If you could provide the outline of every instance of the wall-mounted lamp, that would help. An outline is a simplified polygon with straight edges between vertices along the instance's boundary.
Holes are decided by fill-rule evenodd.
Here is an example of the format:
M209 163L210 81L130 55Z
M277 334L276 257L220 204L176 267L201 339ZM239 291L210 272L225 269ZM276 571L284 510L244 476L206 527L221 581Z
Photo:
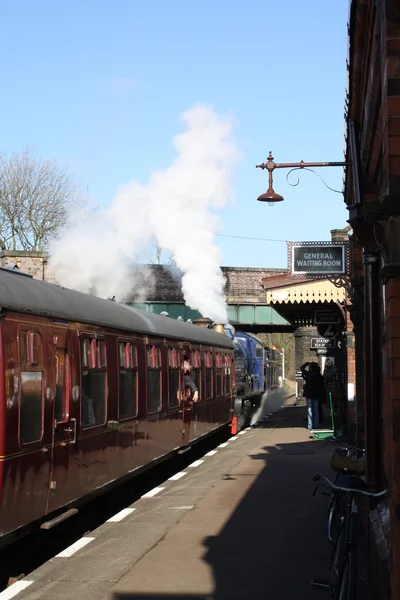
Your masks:
M286 168L290 170L286 177L287 181L289 175L293 170L302 169L308 170L314 172L311 167L328 167L333 166L338 167L351 166L353 162L315 162L305 163L303 160L298 163L286 163L276 164L270 150L267 162L256 166L256 168L267 169L269 177L269 186L267 192L259 196L257 201L268 202L268 204L273 206L276 203L284 200L283 196L276 193L273 188L273 173L274 169ZM327 187L331 190L338 193L343 193L329 187L320 176L316 173ZM298 185L299 181L297 183L288 185Z

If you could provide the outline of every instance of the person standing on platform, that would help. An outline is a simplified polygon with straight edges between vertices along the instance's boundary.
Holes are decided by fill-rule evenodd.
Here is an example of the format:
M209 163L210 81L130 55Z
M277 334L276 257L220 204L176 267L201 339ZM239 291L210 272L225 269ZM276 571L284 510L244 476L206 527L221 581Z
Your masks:
M307 404L308 430L318 429L323 417L321 414L322 410L322 401L325 396L325 389L324 380L319 365L314 362L306 362L300 367L305 384L303 390L303 395L306 399Z

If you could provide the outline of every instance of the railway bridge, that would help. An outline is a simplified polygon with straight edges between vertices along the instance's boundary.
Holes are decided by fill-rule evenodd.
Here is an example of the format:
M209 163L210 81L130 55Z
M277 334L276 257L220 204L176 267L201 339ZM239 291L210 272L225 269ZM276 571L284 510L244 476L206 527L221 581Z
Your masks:
M337 310L338 304L344 300L344 292L328 280L293 279L287 269L271 268L221 267L226 280L225 290L225 299L227 303L229 323L241 330L257 334L268 333L293 332L300 327L313 325L315 308L322 307ZM159 314L165 311L172 318L181 317L185 320L207 316L187 306L182 295L180 277L172 267L161 265L152 265L140 273L140 280L128 303L133 306ZM147 290L145 302L139 297L143 288Z

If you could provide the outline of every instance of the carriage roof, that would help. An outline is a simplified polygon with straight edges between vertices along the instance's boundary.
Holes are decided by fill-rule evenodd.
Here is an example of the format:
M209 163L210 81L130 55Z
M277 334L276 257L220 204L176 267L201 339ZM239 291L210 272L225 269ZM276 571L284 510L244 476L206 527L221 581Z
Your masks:
M231 340L225 335L210 329L203 328L167 317L151 313L109 300L103 299L56 285L37 280L26 274L5 268L0 268L0 310L10 310L18 312L85 324L92 324L132 332L178 339L185 341L216 345L229 348L233 347Z

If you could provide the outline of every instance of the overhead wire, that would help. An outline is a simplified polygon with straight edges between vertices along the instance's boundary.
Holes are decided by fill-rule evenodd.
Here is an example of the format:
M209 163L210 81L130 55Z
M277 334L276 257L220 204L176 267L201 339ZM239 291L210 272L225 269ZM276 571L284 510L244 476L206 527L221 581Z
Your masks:
M244 236L235 235L221 234L215 234L216 236L221 237L240 239L254 240L259 241L275 242L282 243L288 243L288 240L277 239L267 238L256 237Z

